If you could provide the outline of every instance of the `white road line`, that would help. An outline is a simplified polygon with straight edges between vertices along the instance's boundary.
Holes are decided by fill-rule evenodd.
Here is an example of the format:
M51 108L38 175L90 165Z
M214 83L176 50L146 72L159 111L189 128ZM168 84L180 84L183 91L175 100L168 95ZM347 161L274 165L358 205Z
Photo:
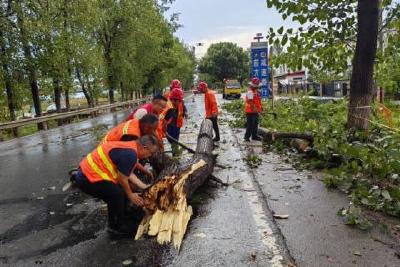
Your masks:
M282 254L276 239L273 233L272 227L266 217L265 210L262 204L264 200L259 196L257 188L253 179L248 173L247 171L240 172L243 183L242 186L242 190L246 192L247 199L258 232L264 245L267 247L268 252L272 253L272 257L270 260L271 266L278 267L284 266L283 263L284 258ZM234 141L238 144L238 142L234 136L234 134L230 128L227 136L233 137ZM235 149L240 156L240 152L237 145L234 149Z

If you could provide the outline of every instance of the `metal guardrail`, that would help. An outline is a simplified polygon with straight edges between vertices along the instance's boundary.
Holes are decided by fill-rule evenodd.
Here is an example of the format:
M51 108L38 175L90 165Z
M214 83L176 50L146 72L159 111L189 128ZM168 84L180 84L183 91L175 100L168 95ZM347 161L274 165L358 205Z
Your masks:
M105 105L100 106L96 107L77 110L68 112L58 113L53 114L39 117L25 119L3 123L0 123L0 130L12 129L17 128L31 124L46 122L52 120L63 119L72 117L80 115L89 114L102 110L112 109L115 108L127 106L134 104L137 105L151 100L151 98L147 97L145 98L139 99L123 102Z

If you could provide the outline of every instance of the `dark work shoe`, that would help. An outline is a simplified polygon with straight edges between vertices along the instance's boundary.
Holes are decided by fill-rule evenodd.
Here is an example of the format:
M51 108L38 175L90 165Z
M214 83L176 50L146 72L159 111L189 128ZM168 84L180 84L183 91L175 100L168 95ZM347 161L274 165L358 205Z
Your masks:
M250 142L250 139L248 138L244 138L245 143L246 142Z
M257 141L262 141L262 138L258 136L254 137L253 136L252 140Z
M218 138L216 137L212 140L215 142L219 142L220 140L219 136Z

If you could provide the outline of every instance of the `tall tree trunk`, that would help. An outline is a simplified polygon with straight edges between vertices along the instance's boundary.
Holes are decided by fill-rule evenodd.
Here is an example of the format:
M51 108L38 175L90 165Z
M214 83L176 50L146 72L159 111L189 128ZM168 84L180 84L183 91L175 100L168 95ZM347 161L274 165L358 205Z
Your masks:
M126 87L125 89L124 85L122 81L120 82L121 94L121 101L126 101Z
M358 25L356 49L353 61L353 70L351 79L351 83L349 107L347 125L349 128L361 130L368 130L369 124L369 118L371 110L371 103L374 91L373 71L377 48L378 27L379 7L379 0L358 0L357 16L358 20Z
M31 89L32 96L35 112L37 117L41 117L42 113L41 105L39 95L39 89L37 79L37 75L31 52L31 47L28 41L24 23L23 13L21 6L18 6L19 10L16 12L17 16L17 20L20 34L20 38L22 45L26 63L26 69L28 76ZM45 129L44 124L39 122L37 125L39 131Z
M114 95L115 86L114 81L114 77L111 70L112 66L111 59L107 59L107 57L111 57L109 56L107 56L106 59L108 72L109 73L108 76L109 96L109 103L111 104L115 102Z
M53 80L54 92L54 100L56 107L56 111L57 113L61 113L62 112L61 101L61 90L62 92L60 80L58 78L54 78ZM63 124L61 119L60 118L57 122L58 126L60 126Z
M106 65L107 73L107 83L109 87L109 103L111 104L115 102L114 98L115 82L112 68L113 64L112 63L111 50L111 46L112 38L107 29L105 25L102 32L102 41L104 52L104 57Z
M62 111L61 108L61 88L60 81L59 79L55 79L53 80L54 90L54 97L56 108L56 112L59 113Z
M82 92L83 92L86 99L89 107L93 107L93 102L92 98L90 94L86 88L84 80L83 80L79 70L80 69L76 68L76 75L78 79L78 80L81 85Z
M382 0L379 0L379 11L378 28L379 32L378 37L378 47L379 51L383 57L384 49L384 40L383 21L383 13ZM379 103L383 103L384 101L384 89L382 86L378 86L380 87L377 87L377 100Z
M70 40L68 38L67 32L70 32L70 27L68 23L69 19L68 15L67 6L69 2L68 0L64 0L63 7L63 24L65 39L64 37L65 50L67 57L66 63L68 76L67 77L65 86L65 98L66 110L69 111L70 109L70 105L69 94L71 88L72 90L72 72L71 53L70 48L68 44L70 44Z
M90 97L90 103L91 101L90 107L94 107L95 105L94 96L93 98L94 92L94 91L88 77L86 77L87 90L88 94Z
M7 97L8 107L11 121L15 121L16 120L15 109L16 109L14 92L11 78L10 69L7 63L6 47L5 45L6 41L5 40L2 32L0 30L0 40L1 44L0 49L0 57L2 64L3 71ZM18 129L13 127L12 132L13 136L16 137L18 136Z

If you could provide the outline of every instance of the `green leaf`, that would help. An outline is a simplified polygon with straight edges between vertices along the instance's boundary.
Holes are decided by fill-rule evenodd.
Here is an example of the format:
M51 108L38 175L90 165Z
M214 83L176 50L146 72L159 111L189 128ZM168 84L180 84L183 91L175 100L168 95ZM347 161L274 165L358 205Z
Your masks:
M385 199L389 201L392 200L392 199L389 192L387 190L383 190L381 193L381 194L384 198Z

